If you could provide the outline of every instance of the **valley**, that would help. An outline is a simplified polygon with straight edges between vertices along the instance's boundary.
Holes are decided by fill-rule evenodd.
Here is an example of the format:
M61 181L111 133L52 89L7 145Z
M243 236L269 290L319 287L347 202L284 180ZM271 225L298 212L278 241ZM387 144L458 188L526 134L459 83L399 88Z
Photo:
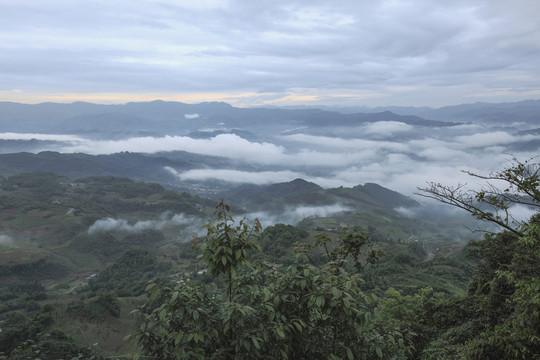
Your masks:
M50 315L50 320L42 328L59 328L73 339L73 344L95 345L96 352L117 356L135 350L121 339L134 332L135 320L129 313L142 303L145 284L153 277L164 277L179 273L197 274L202 265L194 256L191 247L192 232L202 233L201 227L211 216L218 201L165 189L160 185L134 182L125 178L93 177L74 180L47 172L14 175L3 179L1 192L0 228L2 239L0 250L0 285L6 295L1 310L6 330L11 314L32 317L34 313ZM293 235L287 242L263 245L265 259L279 263L289 263L295 260L290 248L294 242L321 232L338 235L344 228L358 228L369 233L372 243L384 252L380 265L366 274L377 287L396 286L410 292L427 285L453 293L462 293L471 270L468 262L460 259L466 236L457 241L450 240L439 226L401 215L392 209L401 206L421 206L417 202L400 194L373 184L346 189L324 189L315 184L298 179L291 182L247 189L241 187L229 193L235 217L258 215L274 218L286 209L312 209L313 214L290 226L290 231L302 231L304 235ZM437 247L448 247L457 243L448 255L425 262L428 250ZM3 344L26 340L21 333L3 331ZM102 298L113 294L116 311L103 311ZM410 273L406 282L395 278L398 264L404 264ZM120 271L131 251L141 252L130 263L130 276ZM316 215L318 206L340 204L322 217ZM260 218L268 232L278 225ZM37 293L20 290L34 283ZM27 334L37 342L46 341L37 334ZM265 241L276 242L279 232ZM12 352L14 347L4 347L2 351ZM134 266L142 269L133 277ZM427 275L437 268L437 276ZM39 313L44 306L49 312ZM16 338L8 340L10 334Z
M252 285L235 290L240 302L267 290L269 278L274 286L287 286L279 279L292 276L302 284L324 278L341 286L354 279L355 302L370 296L363 307L371 334L395 334L396 349L389 345L391 341L372 343L374 354L414 354L409 358L428 359L430 353L468 350L460 333L479 334L481 315L456 315L464 305L476 310L485 294L473 289L494 274L484 270L493 255L489 244L498 239L500 228L417 195L425 183L440 176L442 181L459 184L466 175L460 172L465 166L486 173L499 166L505 151L515 151L522 159L537 154L539 141L533 121L488 124L478 108L467 117L424 119L418 115L440 116L445 111L404 114L381 112L352 113L311 109L238 109L222 103L189 104L154 102L109 106L82 103L26 105L1 103L0 122L7 124L0 140L0 337L0 359L25 359L39 353L42 358L129 359L140 356L154 344L146 337L146 325L168 331L152 312L162 308L173 314L178 303L169 295L184 296L193 289L217 296L206 300L217 314L229 309L233 275L213 273L201 245L211 240L208 230L238 226L238 240L244 232L259 223L253 246L231 252L250 261L238 264L238 279ZM535 213L534 200L526 206L519 202L508 209L515 220L525 223ZM309 304L324 310L343 291L335 288L328 303L317 295ZM503 111L526 114L522 107L537 106L528 102ZM343 278L328 276L339 262ZM33 120L38 112L47 125L39 128ZM189 350L197 340L177 340ZM230 217L225 223L218 215L225 207ZM202 329L191 336L215 336ZM445 346L439 345L447 332L452 334ZM269 335L281 337L281 327ZM482 189L471 183L470 192ZM255 348L262 339L250 340Z

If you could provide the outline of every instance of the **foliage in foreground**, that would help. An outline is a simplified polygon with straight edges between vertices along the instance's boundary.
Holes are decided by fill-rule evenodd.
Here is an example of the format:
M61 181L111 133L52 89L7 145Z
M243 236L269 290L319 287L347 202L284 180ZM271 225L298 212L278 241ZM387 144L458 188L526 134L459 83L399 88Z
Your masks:
M540 359L540 212L540 164L529 161L521 163L514 158L514 163L501 171L485 176L468 173L475 177L489 181L497 181L506 183L506 187L501 189L489 183L480 191L465 190L463 184L455 188L432 183L428 189L421 189L427 196L458 207L470 212L473 216L496 224L505 230L498 233L485 235L483 240L472 243L470 255L481 261L469 289L469 295L457 301L467 305L462 308L467 310L456 314L451 322L439 327L439 334L424 350L422 359ZM527 222L512 217L512 207L517 205L529 207L537 212Z
M451 188L436 184L425 190L428 196L465 209L475 217L497 224L503 228L502 232L486 234L483 240L471 243L469 255L480 261L466 295L450 297L427 288L415 294L406 294L391 288L377 298L362 291L360 275L365 264L358 262L376 259L376 253L365 251L365 236L355 233L343 235L337 245L321 235L314 244L303 245L304 261L286 267L263 263L253 266L248 261L249 252L242 251L243 245L251 249L257 247L253 239L259 228L247 226L244 220L235 228L223 203L218 214L219 227L209 224L207 237L202 243L203 258L216 276L223 278L224 287L197 284L189 278L180 279L176 286L151 284L148 288L151 295L136 338L146 354L155 358L172 359L195 358L269 358L328 359L334 358L455 360L540 359L540 216L538 212L527 221L512 219L512 206L525 205L536 210L540 205L540 164L518 162L500 172L487 176L472 175L482 179L504 181L509 185L501 190L488 184L483 190L463 192L464 187ZM320 261L322 253L326 261Z
M352 261L351 268L362 269L362 258L372 260L376 253L363 254L367 238L361 233L344 234L337 245L331 246L330 239L321 236L316 242L323 247L328 262L322 264L299 262L283 269L277 265L262 263L254 266L248 262L249 250L257 247L256 240L260 230L258 222L251 226L242 219L236 227L223 201L217 208L217 226L209 222L207 237L201 241L200 250L209 270L216 276L225 278L223 289L214 285L198 284L188 277L179 278L176 285L151 283L148 287L150 297L146 307L153 310L141 314L141 323L135 338L146 354L155 359L375 359L406 359L407 348L404 334L373 320L376 297L364 294L360 288L361 279L358 273L348 272L345 265ZM313 251L312 246L303 247L304 256Z

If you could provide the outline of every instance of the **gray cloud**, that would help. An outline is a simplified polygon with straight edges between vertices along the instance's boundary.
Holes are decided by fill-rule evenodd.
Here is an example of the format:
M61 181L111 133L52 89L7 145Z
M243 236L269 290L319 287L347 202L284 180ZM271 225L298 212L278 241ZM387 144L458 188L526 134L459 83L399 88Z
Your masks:
M181 172L169 167L164 168L176 177L181 181L198 181L219 180L237 184L246 183L260 185L264 185L276 183L287 182L297 178L301 178L327 188L343 186L344 184L353 185L352 183L346 183L341 179L319 176L319 177L300 172L286 170L282 171L243 171L228 169L198 169Z
M272 159L282 157L285 149L283 147L268 143L263 143L251 142L233 134L221 134L210 139L194 139L189 137L181 136L147 137L139 137L121 140L109 140L97 141L86 139L80 139L69 146L62 149L62 152L82 152L92 154L107 154L124 151L143 152L152 153L160 151L172 151L181 150L208 155L225 156L235 159L249 159L250 154L263 162L272 162ZM261 157L256 157L259 153Z
M13 244L13 239L8 235L0 235L0 246L9 246Z
M221 134L209 139L195 139L183 136L145 137L141 137L119 140L93 140L80 138L73 140L71 145L62 147L59 151L68 153L79 152L97 155L115 153L123 151L153 153L161 151L173 151L180 150L207 155L220 156L247 162L267 165L282 164L304 166L319 166L340 167L353 164L358 160L358 153L338 151L325 152L307 148L291 153L283 146L267 142L252 142L234 134ZM360 141L358 146L364 148L379 143L372 141ZM306 137L308 142L316 140ZM342 140L341 143L347 143L348 140ZM393 145L395 147L399 147L398 143ZM333 147L339 147L339 143ZM341 141L336 138L336 142Z
M538 212L538 208L528 207L524 205L523 205L517 204L519 205L515 205L510 208L510 214L513 219L518 222L527 222L532 216Z
M300 0L251 2L245 0L181 2L163 0L128 2L22 0L14 2L3 1L0 16L0 71L0 93L4 99L28 101L48 100L48 94L91 100L96 93L101 101L128 101L130 97L192 98L190 93L199 93L198 99L203 100L205 95L246 105L271 101L283 104L304 102L381 105L441 105L482 100L499 101L539 97L540 28L536 14L540 13L540 4L535 0L522 0L517 4L501 0L484 0L441 2L418 0L405 2L305 1Z
M292 207L285 209L282 213L278 214L271 213L264 211L250 213L246 215L246 219L259 219L262 225L265 227L281 223L294 225L306 218L311 217L328 217L340 212L352 210L351 209L340 204L332 204L334 205L318 206L306 206Z
M346 151L360 151L365 152L364 155L373 154L378 150L401 152L407 150L407 145L396 141L378 141L368 138L354 137L356 138L340 138L325 136L318 136L303 134L292 135L284 136L283 139L306 144L313 146L336 150L336 149L341 152ZM370 135L373 133L365 130L365 134ZM349 129L349 133L354 132L354 129Z
M455 139L464 145L469 148L503 145L540 138L539 136L534 136L530 135L524 136L514 136L503 131L495 131L497 132L480 133L464 136L460 136Z
M221 179L228 182L237 183L248 183L260 185L291 181L290 179L306 177L306 174L290 171L270 171L252 172L227 169L196 169L183 172L179 172L174 169L166 166L165 169L177 177L182 181L203 181L217 179Z
M116 231L135 232L139 232L150 229L154 229L161 230L168 226L181 225L192 225L193 219L182 214L177 214L163 213L158 220L141 220L131 224L125 219L106 218L95 221L88 229L88 233L91 234L102 231Z
M393 135L397 133L403 133L412 131L414 128L413 126L404 123L393 121L383 121L379 122L371 123L365 125L365 130L366 134L373 135L378 135L389 136Z

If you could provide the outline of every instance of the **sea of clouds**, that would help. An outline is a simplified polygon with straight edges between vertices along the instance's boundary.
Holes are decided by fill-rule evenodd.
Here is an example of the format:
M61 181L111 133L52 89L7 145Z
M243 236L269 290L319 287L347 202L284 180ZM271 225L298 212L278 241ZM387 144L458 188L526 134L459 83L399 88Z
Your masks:
M47 143L42 150L53 150L65 153L109 154L123 151L147 153L174 151L185 151L198 154L224 157L237 163L247 164L250 170L234 168L209 168L202 163L200 168L186 171L169 167L165 169L177 177L179 181L195 181L218 180L240 183L265 184L290 181L296 178L303 178L325 187L352 186L369 182L373 182L405 194L410 195L430 181L448 184L467 183L474 188L476 180L461 171L466 170L481 174L487 174L508 165L513 156L524 161L538 155L538 148L529 147L524 150L522 145L540 140L540 135L520 134L516 128L491 128L485 125L473 124L435 128L419 127L393 121L383 121L352 127L330 129L326 135L309 133L309 129L292 134L284 133L269 137L263 141L247 140L235 134L221 134L211 138L200 139L184 136L136 137L118 140L95 140L73 135L30 134L0 133L0 139L17 139L58 140L56 148Z

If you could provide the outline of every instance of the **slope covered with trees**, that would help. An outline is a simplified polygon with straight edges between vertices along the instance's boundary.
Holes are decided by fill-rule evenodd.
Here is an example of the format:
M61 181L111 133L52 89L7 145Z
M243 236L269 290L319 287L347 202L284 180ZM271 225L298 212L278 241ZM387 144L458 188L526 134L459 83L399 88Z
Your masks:
M486 234L483 239L470 244L469 255L479 261L466 294L449 296L428 287L410 295L390 287L385 290L363 286L359 280L365 276L366 265L375 264L381 252L370 244L367 235L353 231L344 232L337 239L320 232L314 239L299 242L296 247L300 255L294 263L286 267L264 262L249 263L247 257L257 246L256 239L261 228L257 222L250 226L243 219L236 227L223 202L217 207L217 223L209 223L207 237L199 241L202 257L216 280L212 286L195 281L189 276L178 278L177 285L152 283L148 286L149 303L141 309L141 325L135 338L147 356L165 359L198 358L295 358L326 359L330 358L369 359L383 358L442 359L536 359L540 357L540 269L540 220L537 214L524 222L511 221L512 206L523 203L533 208L540 206L540 164L516 162L501 172L487 176L471 175L489 180L494 179L505 181L508 186L501 189L488 184L483 190L464 192L461 187L451 188L436 183L421 191L428 196L464 208L474 216L501 226L501 232Z
M241 206L218 205L215 220L208 222L203 233L198 231L198 220L211 218L215 201L121 178L93 177L74 181L51 173L33 173L2 178L0 220L0 269L1 307L0 358L21 359L39 355L39 359L58 359L60 355L83 358L150 356L157 359L200 358L487 359L536 359L539 353L540 273L540 222L537 214L527 220L512 218L513 205L527 206L534 213L539 206L539 165L532 161L515 163L497 173L475 178L509 184L505 187L485 186L482 190L464 192L465 188L430 184L423 194L462 207L474 216L502 227L467 245L448 241L438 225L402 216L392 208L412 200L373 184L351 188L323 189L302 180L267 187L260 195L271 199L271 189L276 190L276 204L293 203L316 193L349 201L349 209L328 217L313 216L293 225L276 224L263 228L259 222L241 218ZM418 227L426 237L406 235ZM192 229L198 232L196 243L179 239L190 239ZM127 334L132 334L129 344L122 340ZM138 317L129 314L138 308Z

